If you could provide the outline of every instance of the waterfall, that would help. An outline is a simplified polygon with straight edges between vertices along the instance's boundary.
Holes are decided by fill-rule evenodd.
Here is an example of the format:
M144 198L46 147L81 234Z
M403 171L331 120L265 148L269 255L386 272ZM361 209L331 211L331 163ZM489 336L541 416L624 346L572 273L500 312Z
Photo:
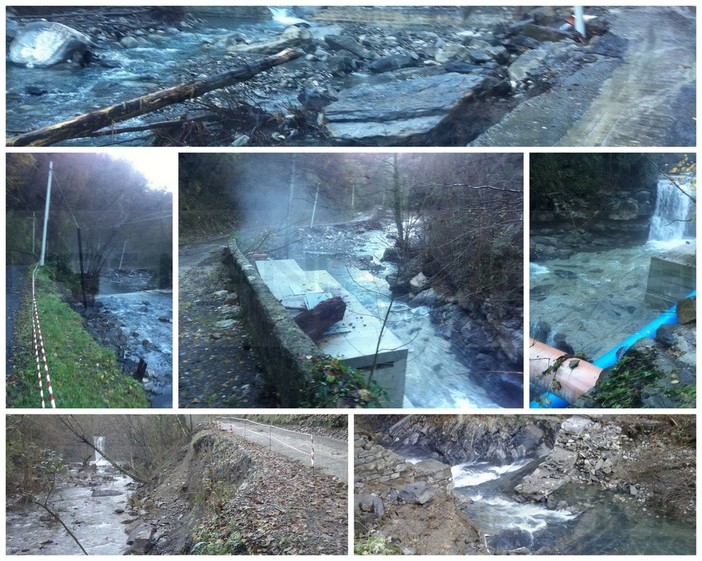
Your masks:
M95 465L103 465L108 463L106 459L103 456L98 450L104 451L105 440L105 436L95 436L94 439L94 444L97 449L99 449L95 451Z
M285 26L305 24L309 26L309 22L303 19L294 16L291 12L291 8L281 7L267 7L271 13L273 21Z
M692 184L693 178L689 176L676 176L674 179L677 184L665 177L659 179L657 186L657 193L655 210L651 222L649 234L649 241L657 241L661 242L686 239L685 238L694 237L694 223L689 221L694 214L694 201L687 195L692 193Z

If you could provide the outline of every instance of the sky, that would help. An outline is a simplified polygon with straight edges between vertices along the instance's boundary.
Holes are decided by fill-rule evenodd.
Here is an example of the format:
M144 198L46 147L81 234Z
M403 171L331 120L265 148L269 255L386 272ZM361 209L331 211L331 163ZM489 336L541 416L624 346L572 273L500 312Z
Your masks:
M128 161L133 167L137 169L145 176L149 183L149 187L153 189L169 191L174 192L177 186L178 168L178 161L177 152L171 149L150 148L146 149L129 149L123 153L116 155L117 158Z

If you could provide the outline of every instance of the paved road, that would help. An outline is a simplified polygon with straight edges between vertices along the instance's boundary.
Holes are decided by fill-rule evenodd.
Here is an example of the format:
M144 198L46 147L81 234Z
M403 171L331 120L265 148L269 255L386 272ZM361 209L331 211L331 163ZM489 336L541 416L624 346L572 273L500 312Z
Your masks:
M269 439L269 426L255 425L249 422L228 419L224 419L219 421L221 427L225 430L233 429L234 434L244 437L252 441L265 446L271 445L273 450L281 454L286 455L308 466L310 465L310 456L311 442L310 435L272 427L272 437L281 442ZM348 442L314 435L314 448L315 468L319 468L328 475L337 477L348 484Z

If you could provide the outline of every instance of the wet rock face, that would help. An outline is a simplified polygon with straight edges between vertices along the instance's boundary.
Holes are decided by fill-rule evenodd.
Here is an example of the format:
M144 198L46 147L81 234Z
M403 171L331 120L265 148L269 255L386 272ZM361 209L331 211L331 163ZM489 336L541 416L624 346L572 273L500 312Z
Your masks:
M454 465L476 460L483 460L501 463L509 463L519 459L541 456L547 454L553 443L560 423L559 419L541 419L526 423L522 421L503 417L479 417L472 419L455 418L440 420L432 416L415 416L409 421L387 428L387 442L397 449L421 449L425 451L435 451L438 460Z

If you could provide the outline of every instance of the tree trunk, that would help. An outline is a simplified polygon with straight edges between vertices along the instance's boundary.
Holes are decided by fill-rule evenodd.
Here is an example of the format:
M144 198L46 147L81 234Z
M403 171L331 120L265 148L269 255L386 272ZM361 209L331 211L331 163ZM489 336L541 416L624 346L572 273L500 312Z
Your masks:
M397 154L393 154L393 186L392 184L393 196L392 207L398 233L397 243L401 255L404 255L406 244L402 212L402 193L399 168Z
M346 307L346 305L341 297L334 297L323 301L316 305L313 309L303 311L294 318L296 322L300 327L311 339L315 340L319 338L327 328L343 319Z
M255 62L241 66L211 78L187 84L183 84L99 109L67 120L7 139L7 146L49 146L64 140L81 137L115 123L148 113L173 104L196 98L210 91L225 87L246 80L267 69L300 57L304 52L294 49L285 49L279 53L262 58Z

